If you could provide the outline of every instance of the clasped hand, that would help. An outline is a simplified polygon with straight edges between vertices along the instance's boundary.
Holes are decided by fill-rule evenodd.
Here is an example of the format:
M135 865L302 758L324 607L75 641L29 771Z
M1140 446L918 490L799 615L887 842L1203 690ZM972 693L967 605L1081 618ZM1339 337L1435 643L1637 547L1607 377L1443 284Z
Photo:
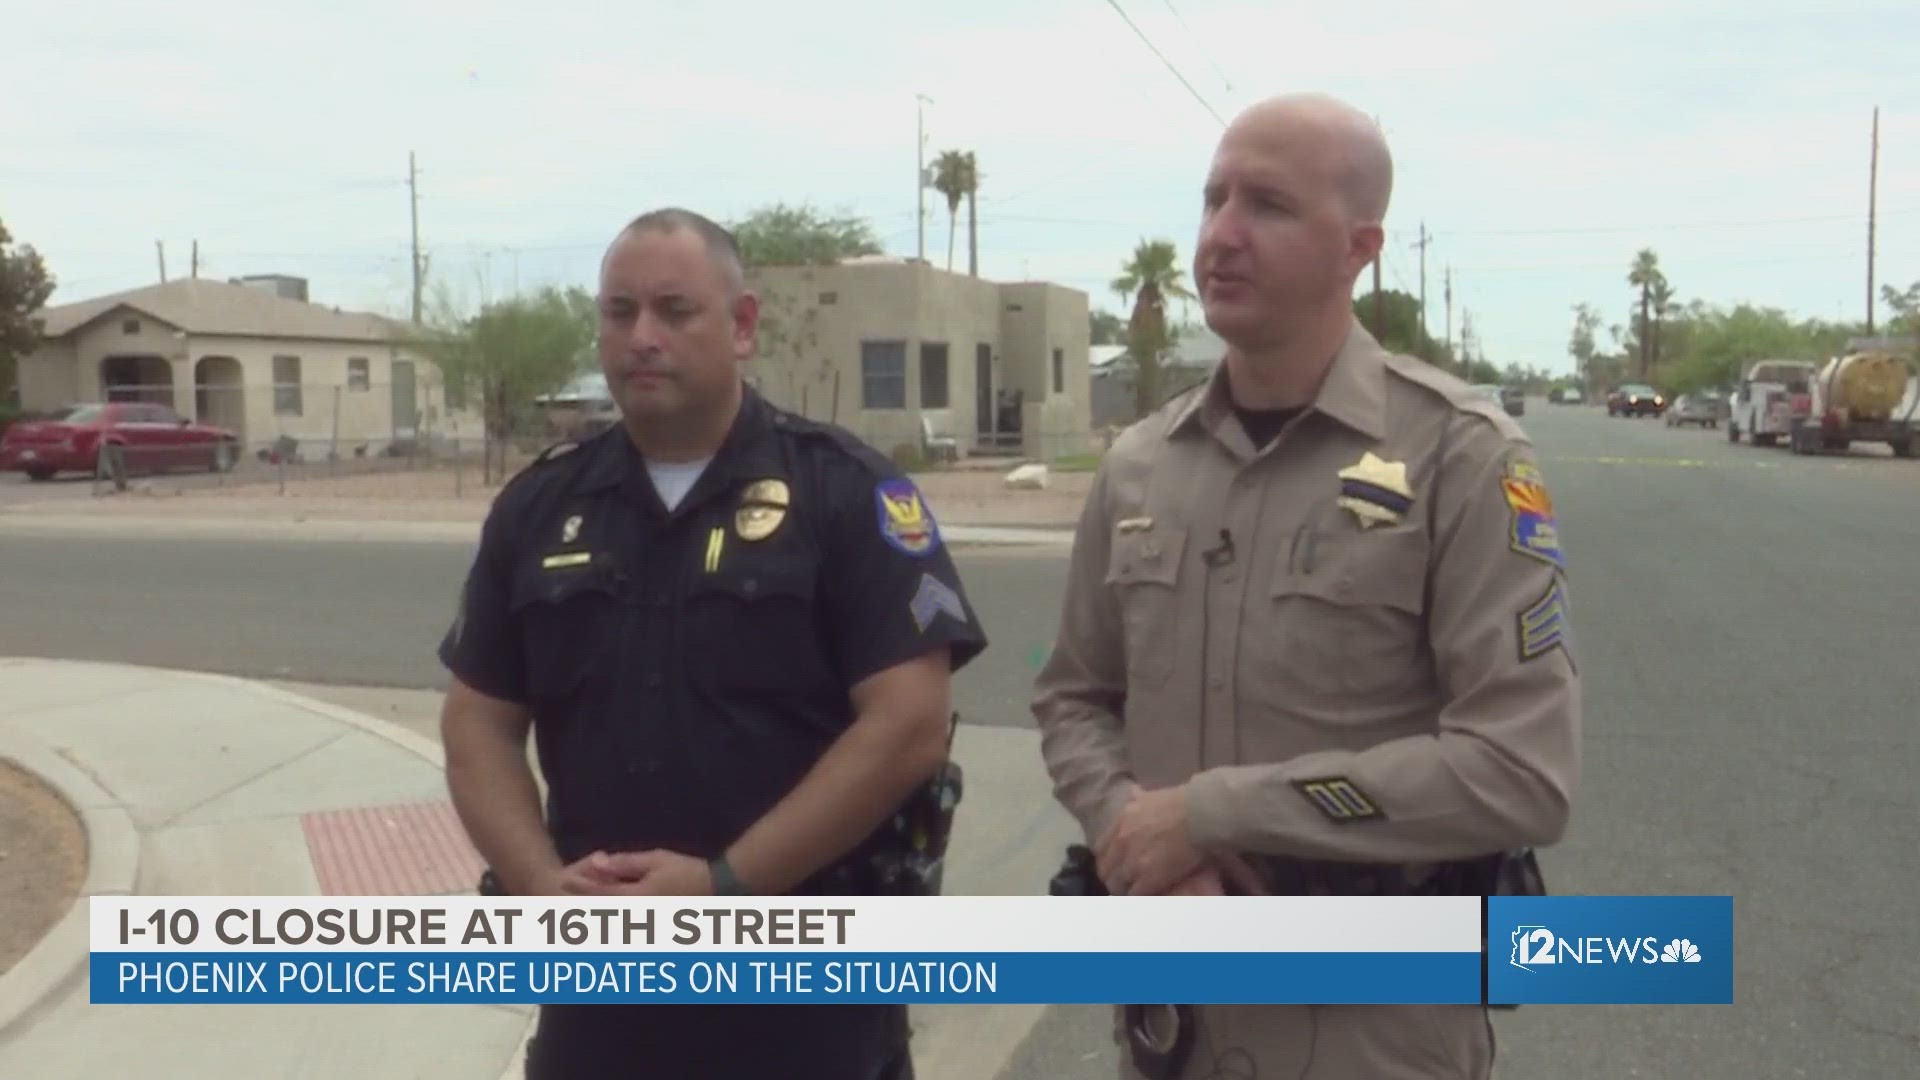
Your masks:
M596 852L560 869L541 892L550 895L669 896L713 895L714 886L707 860L664 850L652 850L643 852Z
M1209 855L1195 846L1189 837L1185 789L1180 787L1146 790L1135 787L1112 827L1094 851L1100 877L1113 895L1224 895L1229 884L1242 893L1254 894L1265 891L1256 873L1242 860L1232 855Z

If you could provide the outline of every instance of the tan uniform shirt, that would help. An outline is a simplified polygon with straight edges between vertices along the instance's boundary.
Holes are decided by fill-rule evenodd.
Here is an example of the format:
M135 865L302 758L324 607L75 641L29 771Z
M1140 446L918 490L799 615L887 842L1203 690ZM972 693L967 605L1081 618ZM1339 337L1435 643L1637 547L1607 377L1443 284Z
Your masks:
M1550 502L1528 438L1498 405L1424 362L1387 353L1356 323L1313 404L1257 452L1228 403L1221 373L1125 431L1103 461L1076 533L1059 640L1038 681L1034 710L1058 797L1097 843L1118 813L1129 779L1149 788L1187 784L1190 833L1203 850L1375 862L1430 863L1552 843L1564 833L1578 776L1580 701L1563 563Z

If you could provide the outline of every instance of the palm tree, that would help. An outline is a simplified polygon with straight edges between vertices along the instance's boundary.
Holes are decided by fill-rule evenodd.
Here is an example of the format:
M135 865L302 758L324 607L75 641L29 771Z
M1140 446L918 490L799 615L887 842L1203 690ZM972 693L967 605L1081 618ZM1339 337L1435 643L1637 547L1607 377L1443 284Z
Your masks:
M1653 287L1650 295L1653 317L1653 328L1650 352L1654 366L1659 366L1663 359L1662 352L1662 334L1666 317L1672 309L1675 292L1662 274Z
M1651 359L1650 347L1652 337L1650 315L1654 291L1666 283L1658 265L1658 255L1651 249L1643 249L1638 252L1627 277L1628 283L1640 291L1640 314L1639 327L1640 377L1643 381L1648 378Z
M933 187L946 198L950 216L949 255L947 269L951 272L957 229L957 211L962 200L967 199L971 205L972 196L977 188L977 175L972 154L955 150L941 152L934 164Z
M1170 342L1167 328L1166 303L1171 299L1194 300L1183 279L1185 271L1172 241L1142 240L1111 286L1125 300L1132 300L1132 311L1128 328L1128 351L1135 375L1136 416L1143 417L1159 404L1161 365Z

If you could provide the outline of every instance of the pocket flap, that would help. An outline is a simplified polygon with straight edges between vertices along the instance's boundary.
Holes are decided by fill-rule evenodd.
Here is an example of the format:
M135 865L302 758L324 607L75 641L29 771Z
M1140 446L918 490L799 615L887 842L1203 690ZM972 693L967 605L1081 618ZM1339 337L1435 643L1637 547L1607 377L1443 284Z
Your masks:
M1105 582L1110 585L1149 583L1173 587L1177 582L1189 531L1183 528L1156 526L1148 531L1120 533L1116 530L1112 540Z
M588 562L575 562L570 554L562 561L549 563L553 556L531 563L515 578L510 606L516 610L536 604L558 604L589 595L616 596L615 569L604 561L605 556L594 552Z
M1304 569L1297 565L1276 575L1270 594L1274 597L1301 595L1314 597L1340 606L1392 608L1412 615L1424 614L1428 561L1428 537L1419 529L1363 530L1331 536L1323 535L1314 540L1315 551L1311 566Z
M814 596L814 577L804 569L788 566L763 565L721 569L717 572L700 574L690 590L692 595L720 594L749 602L777 597L809 602Z

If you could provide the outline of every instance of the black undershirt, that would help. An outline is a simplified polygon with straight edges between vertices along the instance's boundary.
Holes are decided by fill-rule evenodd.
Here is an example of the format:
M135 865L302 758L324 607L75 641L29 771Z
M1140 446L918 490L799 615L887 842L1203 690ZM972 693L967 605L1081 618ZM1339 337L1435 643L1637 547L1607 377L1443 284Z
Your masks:
M1305 405L1281 409L1251 409L1235 406L1234 411L1246 433L1256 449L1262 449L1272 442L1286 423L1305 410Z

